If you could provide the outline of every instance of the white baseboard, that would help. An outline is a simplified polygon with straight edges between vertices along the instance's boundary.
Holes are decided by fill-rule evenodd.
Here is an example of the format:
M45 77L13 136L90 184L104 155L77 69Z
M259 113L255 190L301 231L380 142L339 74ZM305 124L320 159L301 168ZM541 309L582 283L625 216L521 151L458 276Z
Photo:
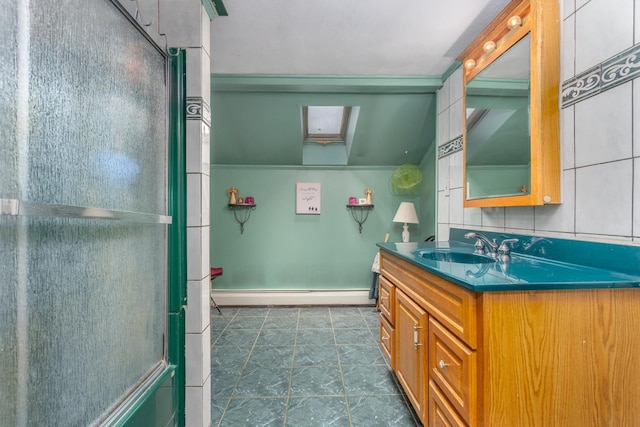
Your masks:
M375 301L368 298L369 290L249 290L228 290L216 289L211 292L211 295L219 306L244 306L313 305L374 305Z

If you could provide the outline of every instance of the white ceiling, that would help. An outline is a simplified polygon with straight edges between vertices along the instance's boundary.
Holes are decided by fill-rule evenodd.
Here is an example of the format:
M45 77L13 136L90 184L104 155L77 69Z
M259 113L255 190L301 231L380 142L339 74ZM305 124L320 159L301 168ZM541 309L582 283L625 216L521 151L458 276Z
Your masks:
M211 26L211 73L216 74L336 75L419 76L442 76L454 62L456 57L509 1L505 0L403 0L394 2L386 0L327 0L319 1L297 0L223 0L229 15L215 18Z

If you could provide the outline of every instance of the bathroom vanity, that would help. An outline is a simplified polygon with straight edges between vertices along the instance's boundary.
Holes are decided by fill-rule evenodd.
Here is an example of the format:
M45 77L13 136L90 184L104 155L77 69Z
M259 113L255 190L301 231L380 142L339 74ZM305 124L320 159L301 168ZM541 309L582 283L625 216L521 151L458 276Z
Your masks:
M570 242L517 236L509 261L500 262L475 248L472 241L465 241L462 231L453 230L450 242L400 243L379 243L381 264L380 289L380 343L393 371L425 426L640 426L640 301L640 277L630 273L592 267L549 258L554 252L564 250ZM616 245L602 244L604 262L617 254L638 260L638 248L609 248ZM591 252L597 244L586 243L577 250ZM526 251L538 245L536 256Z

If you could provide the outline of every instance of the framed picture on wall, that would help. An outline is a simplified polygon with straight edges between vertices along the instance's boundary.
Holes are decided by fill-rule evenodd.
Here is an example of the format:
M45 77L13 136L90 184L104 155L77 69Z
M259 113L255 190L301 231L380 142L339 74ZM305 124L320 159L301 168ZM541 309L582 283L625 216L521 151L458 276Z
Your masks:
M321 183L296 183L296 214L313 215L319 215L321 212Z

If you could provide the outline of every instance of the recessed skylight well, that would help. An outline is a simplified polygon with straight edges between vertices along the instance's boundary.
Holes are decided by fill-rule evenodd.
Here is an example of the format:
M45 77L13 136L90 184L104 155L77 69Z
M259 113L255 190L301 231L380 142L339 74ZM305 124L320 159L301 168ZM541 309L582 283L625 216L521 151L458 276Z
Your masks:
M351 107L343 106L303 106L303 142L315 142L323 145L338 142L344 143Z

